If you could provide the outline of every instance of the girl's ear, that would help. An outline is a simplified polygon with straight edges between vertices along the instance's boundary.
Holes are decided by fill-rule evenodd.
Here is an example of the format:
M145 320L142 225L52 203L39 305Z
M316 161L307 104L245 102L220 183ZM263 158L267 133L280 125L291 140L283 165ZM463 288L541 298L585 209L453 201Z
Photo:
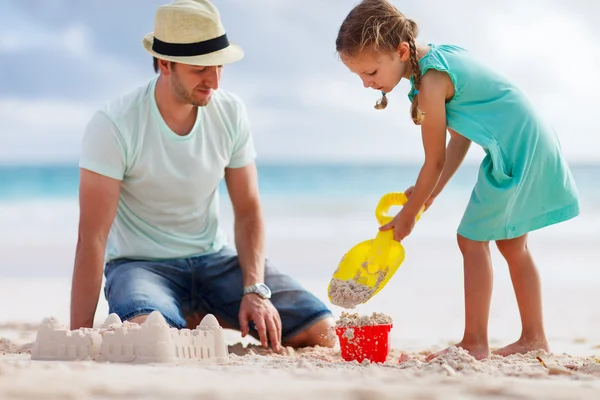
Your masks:
M402 62L406 62L409 61L410 57L410 47L408 43L404 41L399 44L399 45L397 50L399 55Z

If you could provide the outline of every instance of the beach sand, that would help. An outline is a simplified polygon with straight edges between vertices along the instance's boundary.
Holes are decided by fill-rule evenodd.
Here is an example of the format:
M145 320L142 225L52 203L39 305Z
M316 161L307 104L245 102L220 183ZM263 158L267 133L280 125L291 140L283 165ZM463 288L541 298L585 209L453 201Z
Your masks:
M600 390L600 360L593 356L575 357L564 354L549 354L542 351L506 357L492 356L489 360L477 361L462 350L455 348L446 355L430 362L423 361L430 352L405 353L393 348L385 364L346 362L342 360L337 349L313 348L297 349L285 348L278 354L255 345L237 343L229 346L230 358L229 364L213 366L153 364L147 365L109 364L90 361L62 362L30 360L31 339L35 337L36 326L32 324L6 325L0 326L1 332L11 332L16 339L0 341L0 399L143 399L174 398L231 399L235 398L256 399L420 399L596 399ZM237 334L227 330L231 340ZM412 359L402 362L398 361L408 357Z

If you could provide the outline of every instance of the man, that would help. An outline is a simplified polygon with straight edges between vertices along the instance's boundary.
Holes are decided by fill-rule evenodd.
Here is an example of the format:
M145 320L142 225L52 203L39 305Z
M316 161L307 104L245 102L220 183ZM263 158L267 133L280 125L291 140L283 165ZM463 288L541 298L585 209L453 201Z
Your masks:
M333 346L333 318L326 306L292 279L271 267L264 257L264 232L254 159L255 153L244 105L235 95L218 90L223 65L241 60L243 50L228 40L217 9L206 0L178 0L171 4L159 7L156 14L154 32L144 37L143 46L153 57L158 76L148 84L110 103L92 117L84 135L80 165L80 219L71 296L71 329L92 326L104 270L106 278L105 293L110 312L132 322L142 323L150 312L159 310L171 326L181 328L197 323L203 314L214 314L223 327L241 330L243 337L249 333L260 340L263 346L279 350L279 346ZM235 250L227 244L218 222L218 184L224 177L234 211Z

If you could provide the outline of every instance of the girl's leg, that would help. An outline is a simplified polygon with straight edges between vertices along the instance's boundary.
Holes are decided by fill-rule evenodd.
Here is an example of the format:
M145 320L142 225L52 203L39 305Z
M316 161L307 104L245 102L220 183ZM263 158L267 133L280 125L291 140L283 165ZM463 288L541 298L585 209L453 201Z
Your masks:
M541 285L537 269L527 246L527 234L518 238L498 241L496 243L500 252L507 261L521 317L522 331L520 339L516 342L494 352L496 354L505 356L518 353L523 354L535 350L541 349L549 351L548 345L545 335L543 324Z
M489 246L489 242L479 242L470 240L458 234L458 245L463 256L464 268L465 321L465 329L462 341L455 345L464 349L477 359L487 358L489 354L489 348L487 331L488 327L489 313L493 283L493 274ZM448 350L433 354L427 358L428 361Z

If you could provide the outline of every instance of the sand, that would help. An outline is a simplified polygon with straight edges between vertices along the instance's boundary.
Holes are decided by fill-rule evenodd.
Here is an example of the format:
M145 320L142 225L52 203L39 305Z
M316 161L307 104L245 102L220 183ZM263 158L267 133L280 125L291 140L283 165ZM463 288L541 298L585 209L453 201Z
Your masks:
M368 269L366 261L363 265L361 269L357 269L356 274L353 279L345 280L334 278L331 279L329 289L329 295L331 300L331 304L347 309L352 309L359 305L367 302L377 291L385 278L387 273L387 268L385 271L381 270L378 273L377 279L373 287L359 283L362 273Z
M306 399L307 395L314 399L457 399L555 399L596 398L600 390L600 361L594 357L577 357L541 352L505 357L493 356L488 360L477 361L462 349L453 348L446 354L430 362L424 362L429 352L407 354L393 348L385 364L346 362L341 359L338 349L316 348L293 349L285 347L279 354L252 344L232 343L229 347L230 361L227 365L213 366L178 365L168 364L138 365L99 363L91 361L49 362L31 361L29 357L30 343L3 339L0 360L0 399L46 399L55 398L78 399L152 399L165 398L190 399L201 396L205 399L228 399L238 397L249 399ZM30 326L14 327L21 330L19 337L30 338L35 335ZM411 358L404 362L397 362L402 358Z
M329 294L330 294L332 304L343 308L350 309L355 308L356 306L365 302L371 298L376 289L359 283L353 280L342 280L334 278L331 281Z
M374 312L370 315L362 315L358 313L350 313L343 311L336 323L336 327L351 327L372 326L376 325L389 324L393 323L392 317L382 313Z

